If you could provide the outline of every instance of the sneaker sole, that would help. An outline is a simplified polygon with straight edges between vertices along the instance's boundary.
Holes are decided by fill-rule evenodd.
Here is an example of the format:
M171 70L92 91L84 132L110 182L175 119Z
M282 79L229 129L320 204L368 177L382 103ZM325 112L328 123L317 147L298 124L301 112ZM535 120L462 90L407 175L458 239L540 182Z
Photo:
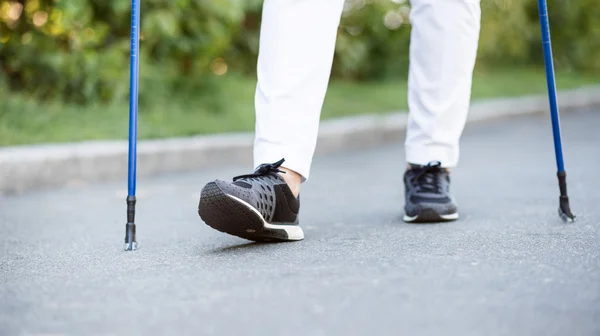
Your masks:
M256 209L246 202L234 196L224 193L214 182L210 182L203 188L198 208L198 213L201 219L209 226L219 231L245 239L258 242L269 242L298 241L304 239L304 234L302 228L297 225L280 225L267 223Z
M457 220L459 216L458 212L451 214L440 215L432 209L423 209L415 216L409 216L405 214L403 218L404 222L417 223L426 223L445 222Z

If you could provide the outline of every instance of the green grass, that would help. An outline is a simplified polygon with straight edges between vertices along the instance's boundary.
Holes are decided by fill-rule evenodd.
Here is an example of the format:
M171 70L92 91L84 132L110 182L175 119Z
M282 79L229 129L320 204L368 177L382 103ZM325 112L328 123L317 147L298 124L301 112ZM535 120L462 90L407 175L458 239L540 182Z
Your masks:
M207 93L199 89L185 89L173 94L161 89L159 82L151 88L146 88L146 99L140 103L140 109L138 133L140 138L174 137L223 132L252 131L254 126L254 99L255 79L232 76L218 77L216 88ZM108 106L79 106L62 104L58 102L39 103L21 94L9 94L0 90L0 146L23 144L65 142L104 139L126 139L128 131L128 102ZM322 119L370 113L382 113L407 109L407 85L405 80L359 83L331 81L322 113ZM487 71L477 70L474 76L472 95L473 100L492 97L545 93L546 86L544 69L512 69ZM583 86L600 84L598 77L572 73L556 72L558 89L569 89Z

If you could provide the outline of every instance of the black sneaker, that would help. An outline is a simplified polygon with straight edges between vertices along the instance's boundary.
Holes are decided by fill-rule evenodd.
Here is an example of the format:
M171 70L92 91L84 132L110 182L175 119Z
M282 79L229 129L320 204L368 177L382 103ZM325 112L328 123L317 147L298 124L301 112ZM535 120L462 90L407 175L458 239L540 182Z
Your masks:
M450 179L448 171L441 167L440 162L431 162L425 166L413 166L413 168L406 171L404 176L405 190L405 210L404 221L409 222L439 222L457 220L459 216L454 200L449 191L450 183Z
M284 161L283 159L273 164L262 164L251 174L234 177L232 182L216 180L205 185L202 190L198 210L201 219L208 225L217 230L246 239L254 241L295 241L304 239L304 232L298 224L298 216L300 204L299 199L294 196L290 188L278 173L283 172L279 168Z

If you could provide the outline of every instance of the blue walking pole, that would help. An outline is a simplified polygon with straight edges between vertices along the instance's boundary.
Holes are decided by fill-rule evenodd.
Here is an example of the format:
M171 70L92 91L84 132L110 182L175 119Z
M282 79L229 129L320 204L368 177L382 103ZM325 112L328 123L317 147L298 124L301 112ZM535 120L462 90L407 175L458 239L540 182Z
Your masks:
M136 183L137 133L138 95L139 43L140 0L132 0L131 17L131 42L130 65L130 85L129 108L129 138L128 161L128 195L126 199L127 205L127 219L125 241L125 251L137 250L135 217L136 191Z
M567 221L573 221L575 217L571 211L567 194L566 172L564 166L560 126L559 115L555 82L553 61L551 43L549 23L546 0L538 0L538 5L542 38L543 49L550 107L556 160L560 194L559 201L559 214L561 218Z

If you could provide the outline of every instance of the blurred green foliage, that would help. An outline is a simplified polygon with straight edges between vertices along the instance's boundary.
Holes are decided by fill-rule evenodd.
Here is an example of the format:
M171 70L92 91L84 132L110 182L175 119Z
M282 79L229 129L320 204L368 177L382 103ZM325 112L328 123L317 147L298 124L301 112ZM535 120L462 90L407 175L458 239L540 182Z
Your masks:
M25 91L40 99L52 98L75 103L106 102L126 99L129 87L130 0L0 0L0 85L15 91ZM142 0L141 4L140 101L149 92L203 88L210 93L211 77L231 71L253 74L257 56L262 0ZM347 0L339 32L333 72L334 77L356 80L373 80L405 75L408 67L409 23L410 3L405 0ZM482 0L483 17L479 51L478 66L543 65L536 0ZM556 67L581 72L600 72L600 7L595 0L562 1L549 0L549 8ZM156 83L157 76L165 79Z

